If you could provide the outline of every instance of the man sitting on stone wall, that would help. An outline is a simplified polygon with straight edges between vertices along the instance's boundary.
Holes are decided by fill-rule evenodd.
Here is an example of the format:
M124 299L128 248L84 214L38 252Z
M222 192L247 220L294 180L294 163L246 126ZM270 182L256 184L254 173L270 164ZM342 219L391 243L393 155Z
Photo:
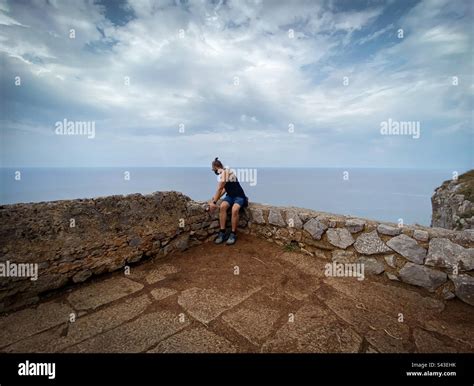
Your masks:
M227 193L220 205L220 214L219 218L220 226L220 230L215 240L215 244L222 244L225 240L227 245L233 245L236 241L236 235L239 218L239 211L248 205L248 200L238 180L233 171L224 167L220 160L216 157L212 164L212 170L215 174L220 176L217 189L215 194L209 203L211 212L217 208L217 202L225 192ZM227 216L227 211L231 206L231 233L227 239L225 231Z

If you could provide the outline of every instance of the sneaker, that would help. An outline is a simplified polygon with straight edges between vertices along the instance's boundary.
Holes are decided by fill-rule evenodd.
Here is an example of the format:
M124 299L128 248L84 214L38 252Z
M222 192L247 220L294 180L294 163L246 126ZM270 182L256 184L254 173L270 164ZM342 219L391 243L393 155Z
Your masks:
M233 232L231 232L228 239L226 243L227 245L231 245L235 244L236 240L236 234Z
M225 237L225 232L219 231L218 235L215 240L215 244L220 244L224 242L226 238Z

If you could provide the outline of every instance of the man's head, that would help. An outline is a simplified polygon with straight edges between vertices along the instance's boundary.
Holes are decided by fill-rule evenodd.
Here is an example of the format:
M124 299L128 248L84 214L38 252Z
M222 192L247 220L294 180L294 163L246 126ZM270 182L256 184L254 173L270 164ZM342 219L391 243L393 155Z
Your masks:
M218 172L219 169L223 169L223 165L220 160L219 160L217 156L212 163L212 170L216 175L220 174Z

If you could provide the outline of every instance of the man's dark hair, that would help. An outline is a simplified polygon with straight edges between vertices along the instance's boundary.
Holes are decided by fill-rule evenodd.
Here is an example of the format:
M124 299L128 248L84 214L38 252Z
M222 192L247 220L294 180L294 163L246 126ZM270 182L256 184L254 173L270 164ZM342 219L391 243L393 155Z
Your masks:
M218 158L217 156L212 163L212 167L221 168L223 168L223 164L221 162Z

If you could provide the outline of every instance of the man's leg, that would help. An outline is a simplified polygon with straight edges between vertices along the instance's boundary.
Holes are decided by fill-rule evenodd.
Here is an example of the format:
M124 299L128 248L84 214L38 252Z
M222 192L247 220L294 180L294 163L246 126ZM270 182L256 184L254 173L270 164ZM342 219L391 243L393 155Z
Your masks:
M230 205L227 201L223 201L220 206L220 230L225 230L226 224L227 215L227 211L230 206Z
M232 231L229 236L226 243L227 245L231 245L235 243L236 241L236 233L238 225L239 219L239 212L241 205L236 203L234 203L232 207L232 215L231 219Z
M232 232L236 233L238 225L239 219L239 212L241 207L239 204L235 203L234 204L232 207L232 215L231 220Z
M225 201L223 201L220 206L220 230L214 242L217 244L222 244L225 240L225 230L227 214L227 210L230 206L229 202Z

